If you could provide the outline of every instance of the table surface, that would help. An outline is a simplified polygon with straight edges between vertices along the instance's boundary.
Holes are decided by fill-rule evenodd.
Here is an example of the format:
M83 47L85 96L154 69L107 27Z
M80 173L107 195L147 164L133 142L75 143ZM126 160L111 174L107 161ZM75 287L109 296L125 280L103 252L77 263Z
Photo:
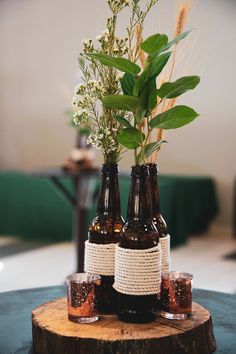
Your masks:
M33 354L32 348L31 319L31 311L41 304L59 297L65 296L66 290L64 286L59 286L55 287L41 288L35 289L23 290L5 293L0 293L0 354ZM199 303L207 308L212 314L214 330L217 346L217 354L236 354L236 295L222 293L202 290L194 290L194 301Z

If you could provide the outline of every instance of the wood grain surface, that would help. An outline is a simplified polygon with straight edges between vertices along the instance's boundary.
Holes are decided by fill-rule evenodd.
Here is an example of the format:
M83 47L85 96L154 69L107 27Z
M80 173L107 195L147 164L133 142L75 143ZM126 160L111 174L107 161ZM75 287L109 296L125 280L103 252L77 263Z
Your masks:
M130 324L119 321L115 315L102 315L98 321L90 324L77 324L68 320L66 298L61 298L44 304L32 311L33 341L33 346L36 353L41 354L102 354L180 354L184 353L199 354L209 354L214 352L216 348L211 318L209 311L197 303L193 303L193 311L192 316L188 319L183 321L169 320L157 316L156 321L146 324Z

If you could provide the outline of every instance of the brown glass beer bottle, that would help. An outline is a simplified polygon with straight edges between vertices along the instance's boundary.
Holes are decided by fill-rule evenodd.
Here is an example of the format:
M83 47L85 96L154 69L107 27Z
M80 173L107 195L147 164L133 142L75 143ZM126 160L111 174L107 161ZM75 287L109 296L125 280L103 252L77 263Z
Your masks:
M152 212L150 191L149 168L145 165L132 167L132 177L128 205L127 218L122 230L119 245L119 247L136 250L140 250L152 248L158 245L159 239L158 232L152 220ZM125 322L142 323L146 323L155 320L156 304L156 295L129 295L118 293L118 309L117 313L119 319Z
M98 200L97 211L96 217L94 218L89 227L88 240L90 243L101 244L106 245L104 244L118 243L120 239L120 234L124 221L121 216L120 203L120 198L118 176L118 164L105 164L102 166L101 177L101 182ZM101 283L98 301L98 307L100 312L105 313L112 313L116 312L116 305L117 295L112 286L114 282L114 276L108 276L99 274L101 277Z

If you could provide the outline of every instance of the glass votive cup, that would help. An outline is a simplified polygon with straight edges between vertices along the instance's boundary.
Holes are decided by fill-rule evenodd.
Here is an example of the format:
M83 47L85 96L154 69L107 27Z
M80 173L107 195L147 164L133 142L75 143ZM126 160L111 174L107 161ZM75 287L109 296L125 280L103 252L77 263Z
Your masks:
M192 297L193 279L193 275L188 273L176 271L170 271L162 274L161 281L161 310L160 315L165 318L169 319L182 320L187 318L191 315L192 307Z
M99 318L97 306L97 295L99 287L101 283L101 276L87 273L75 273L72 275L67 277L66 281L67 283L67 293L68 315L68 319L74 322L79 323L91 323L97 321Z

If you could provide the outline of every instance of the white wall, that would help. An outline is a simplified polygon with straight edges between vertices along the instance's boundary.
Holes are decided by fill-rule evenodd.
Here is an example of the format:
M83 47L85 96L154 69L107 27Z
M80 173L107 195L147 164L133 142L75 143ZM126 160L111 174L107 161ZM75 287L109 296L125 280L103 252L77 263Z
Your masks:
M70 105L74 85L78 76L77 59L81 41L85 37L95 37L104 27L105 16L108 12L105 0L0 0L0 7L0 88L0 168L15 168L30 170L41 167L53 166L61 163L74 143L74 131L66 126L66 119L64 112ZM236 117L234 82L236 78L236 0L192 0L195 4L188 27L198 29L192 36L191 44L186 51L187 57L181 61L183 74L200 74L202 78L201 86L193 93L188 93L181 101L192 106L201 113L201 117L190 125L179 130L168 132L167 137L169 143L163 150L159 159L161 171L171 173L211 175L216 178L221 205L221 215L218 221L229 225L231 221L232 207L232 189L233 179L236 174L234 157L236 149L235 139ZM149 17L146 27L146 35L160 31L171 33L174 16L175 0L160 0L155 12ZM130 165L130 157L121 162L124 168ZM125 24L127 19L125 13L120 25Z

